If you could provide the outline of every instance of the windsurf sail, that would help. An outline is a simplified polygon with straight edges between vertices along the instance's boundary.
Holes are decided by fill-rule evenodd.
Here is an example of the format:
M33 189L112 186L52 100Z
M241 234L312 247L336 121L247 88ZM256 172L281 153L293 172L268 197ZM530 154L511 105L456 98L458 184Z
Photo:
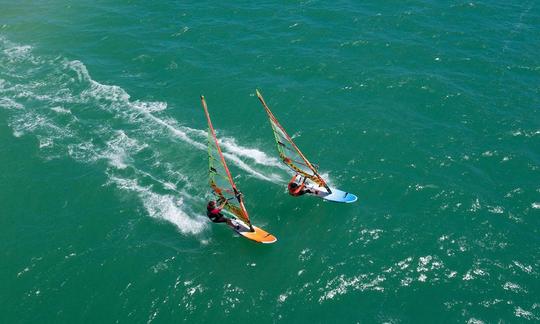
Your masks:
M241 193L238 189L234 181L228 168L222 152L214 129L210 118L206 102L203 95L201 98L201 102L207 118L208 124L208 146L209 168L209 183L215 196L216 196L218 205L225 202L224 209L228 211L248 226L253 232L253 227L250 221L248 214L243 202L243 197Z
M256 94L267 114L273 131L277 147L281 160L290 168L295 172L312 181L319 186L326 188L330 194L332 192L324 179L318 174L316 165L310 163L275 117L265 102L260 92L256 89Z

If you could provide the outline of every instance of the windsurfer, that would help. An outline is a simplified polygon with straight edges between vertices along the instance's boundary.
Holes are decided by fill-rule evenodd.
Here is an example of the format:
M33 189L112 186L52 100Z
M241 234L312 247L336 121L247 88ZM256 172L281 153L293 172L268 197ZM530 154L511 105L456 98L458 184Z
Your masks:
M307 179L306 176L300 183L300 184L296 182L296 180L299 175L295 174L291 180L288 185L288 190L290 195L295 196L299 196L303 195L307 193L314 194L318 194L318 191L313 189L307 188L305 187L305 183Z
M218 207L216 206L216 202L214 201L209 201L207 207L207 215L212 222L217 223L226 223L230 226L234 228L235 226L230 219L224 216L221 212L221 211L227 202L226 200Z

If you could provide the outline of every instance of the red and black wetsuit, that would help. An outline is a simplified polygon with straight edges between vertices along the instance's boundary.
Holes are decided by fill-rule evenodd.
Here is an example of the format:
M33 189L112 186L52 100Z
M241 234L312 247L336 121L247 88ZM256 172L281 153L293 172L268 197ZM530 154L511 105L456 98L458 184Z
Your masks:
M298 175L295 175L291 180L288 185L288 190L290 195L295 196L300 196L306 193L306 190L304 190L305 183L303 182L299 185L295 182Z
M207 215L212 222L216 223L220 223L227 222L227 221L226 217L222 214L221 213L221 209L215 206L207 205Z

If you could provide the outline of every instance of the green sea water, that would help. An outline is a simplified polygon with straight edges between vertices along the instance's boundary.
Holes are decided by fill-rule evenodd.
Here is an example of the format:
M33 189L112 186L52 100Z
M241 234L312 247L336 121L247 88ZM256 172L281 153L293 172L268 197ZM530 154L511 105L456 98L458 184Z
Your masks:
M507 323L540 321L540 10L538 1L237 1L227 4L216 2L82 1L0 1L0 323L173 323L178 322L263 323ZM205 94L213 121L254 224L268 230L279 239L274 245L259 245L238 236L224 226L210 224L205 215L205 202L211 197L208 186L205 117L198 99ZM360 199L350 206L330 203L311 197L292 198L284 190L290 175L279 162L271 128L254 92L259 87L275 114L308 158L317 164L333 186L355 193Z

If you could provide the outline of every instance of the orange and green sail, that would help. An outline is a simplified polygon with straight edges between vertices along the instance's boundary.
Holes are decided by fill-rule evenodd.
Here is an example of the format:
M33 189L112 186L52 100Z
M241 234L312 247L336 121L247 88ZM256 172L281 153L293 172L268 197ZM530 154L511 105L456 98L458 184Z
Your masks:
M275 137L277 149L281 159L284 163L296 173L310 180L319 186L327 189L330 194L331 190L324 179L318 174L316 165L310 163L278 121L265 102L260 92L256 89L256 94L267 114Z
M236 185L227 166L212 124L204 96L201 96L201 102L207 118L208 126L208 146L209 168L209 183L215 196L217 197L217 203L220 204L226 201L224 208L248 226L253 230L248 214L243 202L243 197Z

